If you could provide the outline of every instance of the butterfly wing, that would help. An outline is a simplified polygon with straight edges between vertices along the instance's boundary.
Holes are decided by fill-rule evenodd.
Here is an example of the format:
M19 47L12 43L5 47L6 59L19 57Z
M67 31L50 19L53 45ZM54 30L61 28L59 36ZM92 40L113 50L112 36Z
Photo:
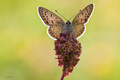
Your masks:
M94 6L95 5L91 4L86 7L76 15L72 22L72 25L83 23L83 24L87 22L90 16L93 11Z
M58 16L49 10L45 8L41 7L38 8L38 13L40 17L45 25L50 26L48 29L48 35L54 39L55 37L55 39L59 37L59 35L61 32L61 31L65 25L64 21Z
M84 24L79 24L74 26L73 25L73 30L72 34L76 39L77 37L77 39L81 37L85 31L85 27Z
M47 26L60 25L65 25L64 21L58 16L49 10L45 8L41 7L39 7L38 10L38 12L43 21Z
M59 36L63 29L63 26L59 25L60 26L55 25L54 26L50 26L48 29L48 32L46 33L48 33L50 37L54 39L55 37L55 39L59 38Z
M91 14L92 14L94 6L95 5L91 4L86 7L76 15L72 22L72 26L74 30L73 34L74 32L74 37L77 38L81 37L83 33L84 33L86 29L85 30L85 25L84 25L88 20L89 19Z

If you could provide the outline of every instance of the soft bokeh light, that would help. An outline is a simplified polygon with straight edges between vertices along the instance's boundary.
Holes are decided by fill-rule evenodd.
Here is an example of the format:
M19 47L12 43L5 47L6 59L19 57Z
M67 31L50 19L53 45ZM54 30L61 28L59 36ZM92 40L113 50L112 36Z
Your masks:
M71 74L67 78L66 76L65 80L120 80L119 73L120 75L120 48L119 50L120 44L120 35L119 37L120 31L120 21L119 23L120 15L119 17L120 11L119 7L120 5L120 0L86 0L1 0L0 3L0 58L0 80L59 80L62 74L62 68L58 66L58 63L56 59L54 48L54 40L51 39L47 34L47 27L43 24L38 15L37 11L37 7L41 6L46 8L50 10L55 13L54 9L55 10L56 10L68 19L69 19L81 9L82 9L91 3L95 3L95 8L93 14L90 19L88 23L86 25L86 31L84 35L80 38L78 39L80 42L82 46L82 53L80 57L81 60L78 63Z

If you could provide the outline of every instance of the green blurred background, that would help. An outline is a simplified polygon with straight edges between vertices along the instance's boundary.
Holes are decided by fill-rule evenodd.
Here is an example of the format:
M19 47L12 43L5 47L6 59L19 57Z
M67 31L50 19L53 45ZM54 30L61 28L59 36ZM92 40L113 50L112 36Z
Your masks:
M93 14L90 19L88 23L86 25L86 32L81 38L77 39L81 42L82 46L82 55L80 56L80 60L69 77L65 77L65 80L120 80L120 48L119 50L120 44L120 21L119 23L120 18L119 13L120 15L120 0L65 0L0 0L0 80L59 80L62 74L62 68L58 66L58 63L56 59L54 48L54 40L51 39L47 34L47 27L43 24L38 15L37 11L37 7L41 6L46 8L50 10L55 13L56 8L63 16L64 16L68 19L75 14L81 9L90 4L90 3L94 3L95 4L95 8Z

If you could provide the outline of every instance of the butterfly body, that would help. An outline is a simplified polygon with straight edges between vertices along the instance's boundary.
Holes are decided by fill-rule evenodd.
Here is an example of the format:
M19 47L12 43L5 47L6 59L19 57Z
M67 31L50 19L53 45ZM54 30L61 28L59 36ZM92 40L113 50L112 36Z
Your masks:
M68 20L65 25L65 28L64 26L61 32L63 33L67 33L66 34L68 33L71 34L73 31L73 29L70 21Z
M92 13L94 8L94 4L90 4L81 11L74 17L72 22L68 21L70 20L66 21L66 23L58 16L49 10L45 8L41 7L38 7L38 13L41 19L46 26L48 26L48 28L47 32L50 37L54 39L60 38L59 37L60 33L69 33L70 35L71 36L72 36L78 39L78 38L82 36L86 29L85 24L86 23L87 23L89 18Z

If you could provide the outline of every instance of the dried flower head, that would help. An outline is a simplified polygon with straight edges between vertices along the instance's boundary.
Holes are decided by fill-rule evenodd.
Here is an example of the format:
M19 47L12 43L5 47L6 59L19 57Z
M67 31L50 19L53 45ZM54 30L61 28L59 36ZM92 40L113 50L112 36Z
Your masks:
M61 68L63 65L63 74L61 78L61 80L63 80L64 77L69 75L69 72L70 74L73 70L73 69L79 60L80 60L79 57L81 53L81 43L78 42L74 37L70 37L69 34L61 33L60 36L61 37L57 39L54 44L55 44L55 49L57 57L56 59L58 59L59 64L58 64Z

